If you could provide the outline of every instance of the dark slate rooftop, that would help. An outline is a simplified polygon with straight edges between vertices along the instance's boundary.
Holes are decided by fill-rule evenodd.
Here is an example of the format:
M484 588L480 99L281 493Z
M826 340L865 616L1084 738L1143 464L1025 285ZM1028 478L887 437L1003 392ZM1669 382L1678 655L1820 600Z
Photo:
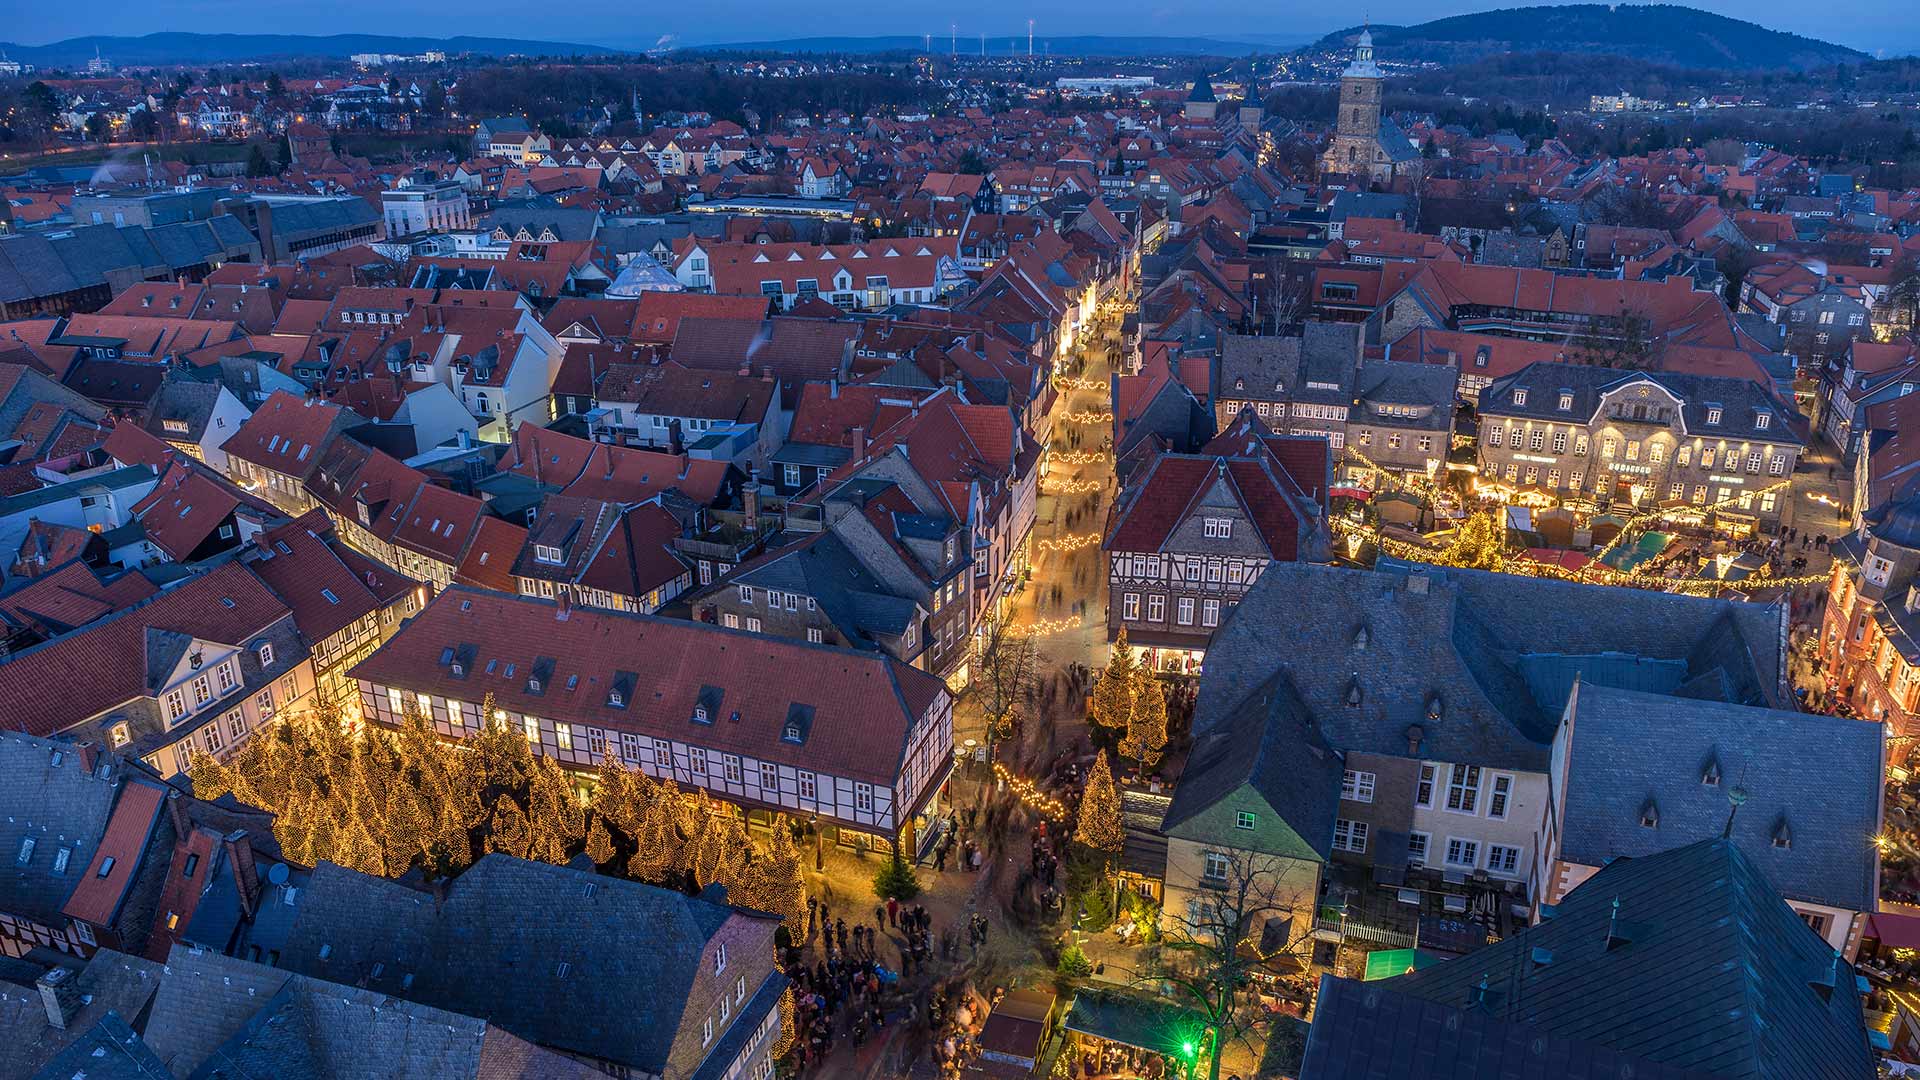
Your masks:
M117 763L106 776L89 773L72 746L15 732L0 733L0 860L0 911L56 926L67 924L60 912L95 854L114 806L120 777ZM22 857L27 840L33 841L32 850Z
M1226 722L1277 674L1287 674L1320 737L1333 749L1409 757L1409 728L1419 726L1421 758L1542 772L1565 699L1537 697L1536 686L1570 686L1575 671L1591 681L1607 680L1627 656L1684 663L1687 682L1726 686L1739 704L1786 706L1779 607L1457 569L1354 570L1304 563L1274 563L1230 614L1211 641L1195 714L1196 733ZM1529 683L1527 664L1553 656L1561 675Z
M1350 406L1356 365L1360 358L1359 324L1307 322L1299 336L1222 336L1215 389L1218 396L1310 401Z
M1475 1080L1482 1077L1519 1080L1701 1080L1706 1075L1648 1061L1594 1043L1543 1034L1527 1025L1507 1022L1482 1011L1450 1006L1394 990L1388 981L1363 982L1323 974L1299 1080Z
M1784 897L1857 911L1873 911L1878 893L1878 861L1869 839L1879 830L1884 725L1824 715L1753 708L1581 684L1569 705L1571 722L1561 857L1586 866L1602 866L1620 856L1637 857L1724 834L1730 814L1729 794L1740 790L1746 798L1732 818L1732 839ZM1641 823L1649 801L1656 810L1653 827Z
M496 854L484 857L448 885L443 898L323 863L299 898L297 920L281 958L284 969L384 993L486 1021L530 1042L659 1073L664 1065L705 944L736 909L677 892ZM646 941L646 948L609 948L608 941Z
M1222 842L1276 856L1325 860L1330 854L1342 766L1325 742L1287 673L1281 671L1245 699L1226 720L1198 736L1161 827L1167 835L1204 842ZM1255 812L1256 828L1248 835L1230 817L1249 807L1231 795L1249 786L1274 813Z
M1763 872L1732 842L1716 838L1642 858L1617 860L1574 890L1549 919L1460 959L1373 984L1470 1014L1528 1027L1539 1034L1588 1043L1701 1075L1737 1080L1865 1080L1876 1075L1855 974L1769 885Z

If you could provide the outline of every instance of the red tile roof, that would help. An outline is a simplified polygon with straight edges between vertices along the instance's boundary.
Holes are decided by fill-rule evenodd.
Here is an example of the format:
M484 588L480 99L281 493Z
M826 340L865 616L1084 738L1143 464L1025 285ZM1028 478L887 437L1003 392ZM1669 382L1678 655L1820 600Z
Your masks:
M948 692L940 679L883 656L707 626L701 623L573 608L562 620L554 601L454 587L437 597L382 647L349 674L375 684L475 701L490 692L500 708L563 721L678 739L694 738L707 747L888 786L895 784L912 725ZM803 744L781 738L791 705L812 706L813 719ZM724 691L712 724L694 728L694 707L704 685ZM557 658L543 693L530 692L525 674L541 658ZM444 650L471 647L473 660L461 678L442 660ZM625 708L608 704L617 679L626 679ZM577 675L577 690L562 689Z
M143 854L155 829L166 795L161 786L136 778L125 783L110 817L105 834L62 910L70 918L97 926L113 926L126 893L140 867Z
M0 725L44 738L129 701L149 695L146 640L147 629L171 631L222 644L241 645L291 612L260 580L239 564L230 562L135 606L76 631L0 660Z

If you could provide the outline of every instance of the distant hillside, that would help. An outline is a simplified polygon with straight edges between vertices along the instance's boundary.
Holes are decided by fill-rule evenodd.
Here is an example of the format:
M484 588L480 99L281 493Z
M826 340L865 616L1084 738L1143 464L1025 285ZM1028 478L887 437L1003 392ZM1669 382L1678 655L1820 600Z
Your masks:
M1077 35L1035 38L1034 51L1055 56L1237 56L1276 51L1272 44L1193 37ZM821 53L867 54L900 51L927 52L927 40L921 36L806 37L802 38L709 45L687 50L692 52ZM980 56L981 44L979 36L960 36L956 42L936 34L932 39L932 52L944 56L952 46L960 55ZM989 36L985 43L989 56L1026 55L1026 37Z
M1506 52L1564 52L1619 55L1682 67L1724 69L1804 69L1867 59L1867 55L1851 48L1783 32L1701 10L1675 5L1618 5L1582 4L1501 9L1445 18L1410 26L1378 26L1371 30L1381 59L1454 63ZM1348 49L1362 28L1353 27L1325 37L1313 49Z
M134 37L97 37L75 38L40 46L0 43L0 48L9 58L44 69L79 67L95 55L95 50L118 66L195 65L284 58L341 58L362 53L419 54L430 50L498 56L517 55L618 55L630 51L593 45L477 37L432 38L357 34L322 36L259 34L212 34L170 32Z

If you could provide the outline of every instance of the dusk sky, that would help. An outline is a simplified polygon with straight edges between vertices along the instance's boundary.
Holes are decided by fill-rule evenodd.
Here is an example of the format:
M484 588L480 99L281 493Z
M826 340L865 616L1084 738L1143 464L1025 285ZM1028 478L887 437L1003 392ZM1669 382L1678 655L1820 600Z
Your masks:
M630 46L650 45L666 34L687 45L818 35L943 34L956 21L962 38L1024 36L1026 18L1038 19L1038 34L1175 34L1232 38L1237 33L1313 37L1364 13L1381 22L1414 22L1498 5L1453 3L1436 5L1408 0L1377 0L1364 9L1247 4L1238 0L1059 0L1046 4L1012 0L985 0L945 6L858 0L798 12L793 6L764 0L705 0L701 3L645 5L594 0L549 9L498 0L479 0L451 7L440 0L333 0L324 4L270 0L99 0L85 5L17 4L5 20L0 39L35 45L100 32L132 36L159 31L327 33L358 32L444 36L468 34ZM1911 52L1920 47L1920 30L1903 0L1703 0L1694 6L1874 52Z

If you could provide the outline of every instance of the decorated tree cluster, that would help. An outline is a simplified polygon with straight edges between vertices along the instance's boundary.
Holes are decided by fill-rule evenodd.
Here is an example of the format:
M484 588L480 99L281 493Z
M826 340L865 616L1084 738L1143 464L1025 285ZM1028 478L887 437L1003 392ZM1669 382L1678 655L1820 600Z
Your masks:
M1096 725L1120 734L1119 752L1136 761L1144 772L1157 762L1167 742L1168 708L1164 690L1152 670L1135 661L1123 627L1113 645L1109 662L1097 679L1090 698L1090 717Z
M311 865L323 860L371 874L395 878L418 864L437 874L456 873L486 853L499 852L536 861L563 863L584 851L600 870L667 887L724 885L731 903L783 916L792 926L804 926L806 904L802 859L788 830L776 825L765 839L751 835L741 814L700 792L657 780L607 755L595 776L583 777L534 752L522 735L504 727L489 727L454 747L438 738L424 720L413 715L397 730L352 731L334 708L321 707L260 731L225 763L196 752L189 767L197 795L211 800L226 795L275 813L275 835L290 859ZM494 714L491 697L482 704L481 716Z

